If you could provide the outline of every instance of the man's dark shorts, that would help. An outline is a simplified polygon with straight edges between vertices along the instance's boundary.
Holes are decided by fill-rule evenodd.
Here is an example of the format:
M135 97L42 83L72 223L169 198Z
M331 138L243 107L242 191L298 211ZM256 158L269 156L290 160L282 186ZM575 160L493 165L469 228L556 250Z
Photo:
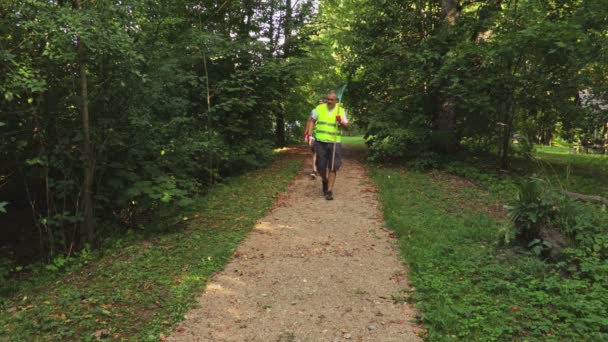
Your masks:
M333 153L334 143L329 143L318 141L316 141L314 145L317 156L316 163L318 172L325 172L325 170L332 167L332 157ZM335 157L334 166L333 170L338 171L341 165L341 144L336 142L335 147Z

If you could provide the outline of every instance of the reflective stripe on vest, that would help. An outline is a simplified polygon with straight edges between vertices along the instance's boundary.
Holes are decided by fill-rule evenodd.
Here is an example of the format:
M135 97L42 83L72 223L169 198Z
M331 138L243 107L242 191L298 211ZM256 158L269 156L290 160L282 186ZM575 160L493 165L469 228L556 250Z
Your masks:
M339 112L340 116L343 116L344 110L341 104L337 111L335 107L330 115L329 111L327 104L321 104L316 107L316 111L318 115L315 125L316 140L324 142L341 142L341 137L342 129L338 125L336 121L336 113ZM335 106L339 106L338 104Z

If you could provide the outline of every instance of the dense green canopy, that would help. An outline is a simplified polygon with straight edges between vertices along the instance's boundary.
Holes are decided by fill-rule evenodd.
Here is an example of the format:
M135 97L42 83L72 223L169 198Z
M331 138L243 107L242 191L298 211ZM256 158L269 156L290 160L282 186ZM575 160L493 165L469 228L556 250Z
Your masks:
M168 1L6 0L0 3L0 215L2 225L29 216L25 225L13 224L15 235L26 225L34 228L44 255L65 253L95 242L98 221L113 219L126 227L134 224L137 217L162 206L189 206L191 197L224 177L256 167L270 158L273 149L299 139L308 112L325 91L348 82L344 100L359 129L365 131L373 159L417 159L431 166L436 156L460 149L494 152L501 156L501 167L507 168L514 134L522 141L548 143L557 139L584 145L605 144L606 112L592 106L581 106L578 94L590 94L592 104L602 104L608 89L608 9L603 0L375 1L353 0Z

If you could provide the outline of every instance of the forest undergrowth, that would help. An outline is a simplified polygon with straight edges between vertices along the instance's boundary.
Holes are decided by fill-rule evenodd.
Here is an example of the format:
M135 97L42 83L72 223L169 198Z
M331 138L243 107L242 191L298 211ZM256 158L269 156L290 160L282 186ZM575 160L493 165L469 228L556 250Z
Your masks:
M158 341L162 333L168 334L174 324L181 321L210 276L222 268L231 259L233 251L258 219L264 216L292 180L295 173L302 165L304 154L300 149L287 149L269 166L217 185L207 196L196 199L197 209L188 214L181 213L179 226L167 227L162 233L139 240L144 236L115 240L112 246L94 255L82 255L69 261L65 268L55 269L46 267L20 270L24 273L2 284L3 295L0 299L0 340L19 341L46 340L96 340L100 339Z
M608 254L608 219L604 208L592 204L575 202L557 193L559 183L555 178L503 177L497 172L490 172L479 164L461 161L448 163L443 171L418 172L400 167L374 167L371 174L378 186L386 223L398 235L404 261L410 265L411 289L405 289L404 294L419 310L418 322L428 329L427 340L432 341L463 340L533 340L544 341L583 340L598 341L608 338L608 268L606 262ZM548 252L553 246L541 237L524 243L518 237L522 229L532 230L550 228L561 233L569 243L555 255ZM586 164L587 156L577 156L578 168ZM576 188L576 177L570 177L568 185ZM554 171L559 165L548 166ZM536 156L547 158L544 153Z

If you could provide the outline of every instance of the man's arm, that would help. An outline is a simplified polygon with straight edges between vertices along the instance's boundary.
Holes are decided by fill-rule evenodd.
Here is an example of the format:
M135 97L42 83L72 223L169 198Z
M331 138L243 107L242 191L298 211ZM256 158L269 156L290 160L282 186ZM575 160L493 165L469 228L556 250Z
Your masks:
M305 132L305 135L311 136L312 135L312 131L315 125L316 121L316 120L311 117L307 120Z
M315 126L318 114L316 111L316 109L313 109L307 121L305 132L305 137L308 136L312 136L312 133Z
M310 135L312 133L312 129L314 125L314 121L313 123L312 118L308 118L308 120L306 120L306 128L304 130L304 135Z
M340 117L340 119L338 122L341 127L346 129L350 127L350 123L347 117L347 113L344 111Z
M342 128L348 129L350 126L350 122L346 121L347 122L342 121L339 123Z

